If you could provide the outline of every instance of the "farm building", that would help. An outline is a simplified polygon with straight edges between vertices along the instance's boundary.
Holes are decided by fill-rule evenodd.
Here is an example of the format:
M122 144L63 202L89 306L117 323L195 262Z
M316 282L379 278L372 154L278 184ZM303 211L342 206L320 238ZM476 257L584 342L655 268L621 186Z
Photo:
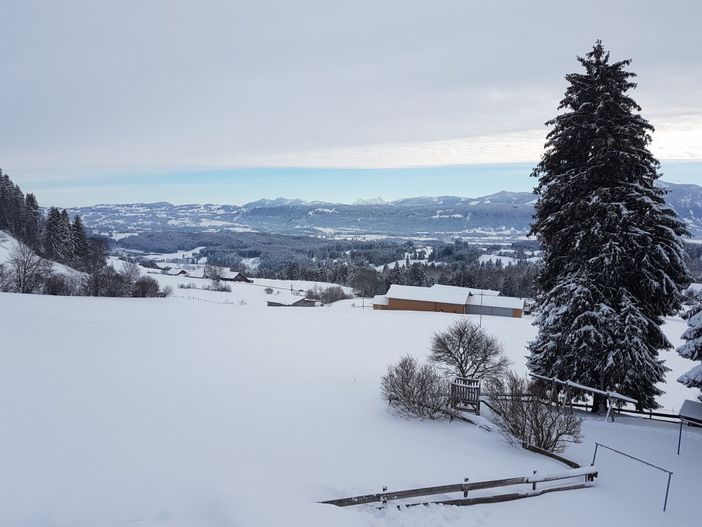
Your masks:
M166 274L172 276L183 276L187 277L189 273L185 270L180 268L172 268L168 270L167 269Z
M524 300L519 298L501 296L498 291L467 288L441 285L437 284L431 287L421 287L397 285L393 284L385 295L378 295L373 300L373 308L379 310L403 310L444 312L462 314L479 314L522 318L524 310Z
M313 307L317 304L314 300L308 299L303 296L298 296L286 294L277 294L267 301L267 305L270 307Z
M253 281L245 276L240 272L235 272L227 270L221 274L221 280L226 281L242 282L247 283L252 283Z
M188 270L188 276L191 278L204 278L204 267L196 267L196 268Z

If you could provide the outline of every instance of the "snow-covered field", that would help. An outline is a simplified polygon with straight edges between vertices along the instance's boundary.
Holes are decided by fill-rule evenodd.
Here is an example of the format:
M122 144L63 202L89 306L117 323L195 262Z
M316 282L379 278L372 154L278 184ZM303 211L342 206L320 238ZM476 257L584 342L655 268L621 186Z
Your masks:
M686 430L681 457L675 456L677 426L624 417L613 424L586 418L584 443L570 449L568 456L589 465L595 439L674 470L668 513L661 513L665 476L603 451L598 455L601 475L597 488L548 495L515 502L460 508L446 507L341 509L314 503L319 500L394 489L488 479L564 470L559 463L506 444L499 434L462 423L409 421L390 415L379 395L379 380L387 365L407 353L425 358L431 334L456 319L454 314L385 312L351 308L351 300L330 308L268 308L251 296L262 287L232 283L232 293L209 293L247 297L246 305L194 301L180 297L161 299L120 299L0 294L0 407L2 467L0 471L0 525L105 526L253 526L576 525L698 525L696 497L702 480L702 431ZM529 319L483 317L483 325L503 341L518 370L523 370L524 343L533 332ZM671 380L665 406L679 406L683 397L695 395ZM690 365L668 353L672 379ZM680 335L682 321L669 323L670 335Z

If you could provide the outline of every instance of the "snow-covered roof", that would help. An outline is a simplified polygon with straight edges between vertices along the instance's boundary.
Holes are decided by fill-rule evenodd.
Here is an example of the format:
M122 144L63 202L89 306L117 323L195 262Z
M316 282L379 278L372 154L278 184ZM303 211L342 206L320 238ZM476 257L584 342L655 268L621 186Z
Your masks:
M242 273L238 272L235 272L230 270L226 270L222 272L221 277L223 279L228 280L232 280L239 276Z
M389 298L403 300L410 300L465 305L469 296L469 292L466 288L452 287L447 286L438 288L434 287L429 288L425 287L409 286L392 284L385 296Z
M200 267L196 268L196 269L188 271L188 275L191 277L196 278L203 278L204 276L204 268Z
M514 309L524 309L524 299L515 297L495 296L484 295L486 296L473 295L468 298L468 305L474 305L490 307Z
M679 412L679 416L683 419L695 422L702 423L702 402L699 402L691 400L685 400Z
M272 302L283 305L287 306L291 306L300 301L305 300L305 296L299 296L287 294L275 294L277 295L270 296L266 299L268 302Z
M183 269L177 268L173 268L165 272L167 273L165 274L174 276L178 275L182 273L189 274Z
M499 307L518 309L523 308L524 301L518 298L497 296L500 292L492 290L484 290L436 284L431 287L425 287L409 286L393 284L384 297L402 300L410 300L451 304L468 305L466 304Z
M500 291L485 289L480 289L463 287L437 284L432 285L432 289L441 290L448 290L450 289L463 292L466 291L470 294L473 295L496 296L500 295Z
M388 305L389 301L387 296L381 295L375 295L372 301L373 306L374 305Z

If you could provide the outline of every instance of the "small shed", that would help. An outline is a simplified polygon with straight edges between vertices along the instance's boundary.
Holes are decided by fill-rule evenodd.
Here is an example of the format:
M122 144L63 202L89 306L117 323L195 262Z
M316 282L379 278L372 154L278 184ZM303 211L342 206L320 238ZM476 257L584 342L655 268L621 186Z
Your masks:
M680 425L677 452L678 456L680 453L681 443L683 424L687 424L689 426L695 426L702 427L702 402L699 402L691 400L685 400L679 412Z
M316 305L316 301L308 299L303 296L298 296L286 294L279 294L273 296L271 299L267 300L267 307L313 307Z
M221 276L221 280L226 281L239 282L248 283L252 283L253 281L245 276L242 272L235 272L228 270L223 272Z

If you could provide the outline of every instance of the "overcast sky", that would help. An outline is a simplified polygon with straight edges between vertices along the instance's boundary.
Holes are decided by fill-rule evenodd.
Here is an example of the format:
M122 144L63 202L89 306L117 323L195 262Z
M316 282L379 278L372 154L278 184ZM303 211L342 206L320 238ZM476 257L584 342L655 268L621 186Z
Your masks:
M542 124L553 115L565 88L564 74L579 69L574 56L585 53L599 37L616 59L631 57L640 84L634 95L657 130L652 150L663 160L687 160L686 170L678 173L676 163L667 164L680 180L696 181L690 162L702 160L702 2L695 1L440 1L228 1L124 0L117 2L4 0L0 1L0 166L27 191L36 191L41 202L73 205L99 202L152 200L234 202L279 195L346 201L382 194L386 198L428 193L474 195L519 185L499 170L481 168L488 164L522 163L525 168L538 160L546 131ZM345 168L320 187L325 172L283 169L271 172L271 167ZM420 178L416 172L357 169L423 167ZM445 165L464 165L465 182ZM413 174L403 186L402 173Z

